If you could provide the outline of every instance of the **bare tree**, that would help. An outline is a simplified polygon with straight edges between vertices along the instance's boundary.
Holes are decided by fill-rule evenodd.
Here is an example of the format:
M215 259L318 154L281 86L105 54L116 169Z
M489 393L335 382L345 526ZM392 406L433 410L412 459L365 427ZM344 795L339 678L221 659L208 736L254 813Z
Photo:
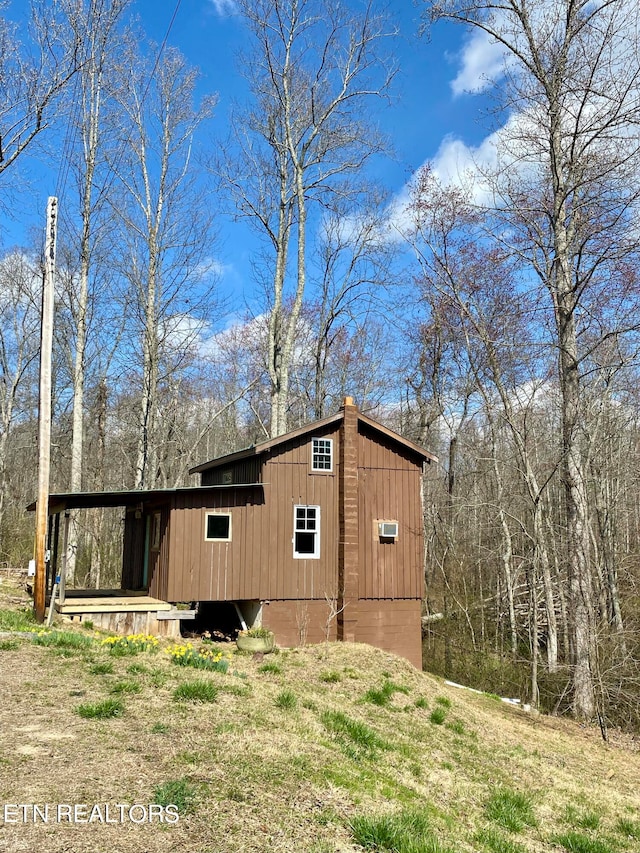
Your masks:
M0 260L0 554L4 553L3 524L7 495L7 460L9 438L16 413L16 406L25 376L37 359L39 338L38 333L39 315L38 292L39 278L37 269L26 256L18 252L13 252Z
M358 198L356 203L345 204L341 199L326 213L312 260L317 284L307 310L312 339L312 416L319 419L335 409L348 390L335 380L345 350L354 352L366 363L363 352L357 352L360 333L375 338L375 317L389 279L390 266L396 245L382 238L383 203L375 194L368 199ZM351 370L351 393L358 398L361 406L371 403L364 387L358 387L357 371ZM368 363L371 384L381 372L381 365ZM384 352L379 352L382 361Z
M558 660L558 643L554 588L546 540L544 520L546 511L545 490L548 482L537 474L522 425L526 418L523 414L535 396L535 387L547 380L547 363L529 319L532 315L532 305L526 292L519 292L514 279L513 264L505 254L487 243L483 233L484 217L472 208L464 192L454 188L442 188L429 169L424 169L416 183L411 208L416 224L415 234L422 239L421 260L424 278L422 284L439 292L449 307L446 316L459 333L459 341L468 355L470 372L483 401L492 437L496 427L495 418L499 417L508 428L515 452L517 467L526 489L531 509L533 556L533 576L543 578L547 619L547 650L549 671L556 671ZM509 567L503 559L510 611L513 615L513 592ZM503 505L501 505L505 557L510 553ZM495 467L497 460L494 452L493 457L497 486L502 491L500 471ZM509 313L504 310L504 304L510 305ZM512 648L514 626L512 614Z
M600 339L637 323L622 267L638 250L637 218L639 201L640 147L637 129L640 116L640 78L637 36L640 13L635 3L582 0L551 0L538 4L515 0L496 4L482 0L426 0L430 20L453 20L473 26L498 43L504 51L505 63L497 82L504 106L516 112L499 134L501 172L492 183L499 219L510 224L511 234L501 231L503 238L538 277L548 296L554 324L560 389L571 630L573 649L573 708L577 717L592 718L595 712L594 673L594 610L586 469L581 435L586 427L581 410L582 366L585 356L581 334L595 316L593 310L605 289L618 295L616 312L600 318Z
M86 0L85 4L72 1L68 6L69 28L73 42L82 45L83 57L74 99L71 105L72 130L78 134L79 145L74 153L72 165L78 189L79 220L77 230L67 236L70 243L70 253L77 257L67 278L69 286L67 295L72 327L69 342L74 347L72 373L73 397L70 490L76 493L82 489L84 454L86 365L90 315L97 316L101 313L99 302L106 303L105 270L100 284L101 300L92 289L96 281L96 248L104 235L106 201L105 194L110 184L108 172L100 168L107 163L103 140L111 135L104 133L104 104L112 93L114 81L113 69L118 67L118 25L130 0ZM67 581L72 585L75 574L78 543L78 513L74 510L70 515L66 565Z
M251 69L249 82L255 105L233 117L238 153L225 169L225 178L235 197L238 216L246 216L264 238L269 251L268 274L260 273L267 295L269 323L267 345L267 360L271 389L271 436L286 432L290 373L296 335L307 283L309 230L314 218L314 208L335 194L348 195L354 192L352 181L372 154L381 151L384 144L365 115L372 101L386 93L394 72L381 52L389 31L383 18L373 12L372 2L365 2L359 14L342 3L325 0L240 0L238 7L252 35L253 49L243 60L243 67Z
M123 225L123 239L127 248L122 273L129 282L135 332L141 342L140 371L141 387L134 482L137 489L155 485L158 474L159 418L159 389L166 376L186 366L196 355L195 344L204 321L203 312L212 312L211 292L213 281L206 253L211 247L211 213L205 209L202 188L196 185L196 170L192 155L195 134L202 123L212 115L214 98L207 98L199 105L193 104L197 74L176 50L165 50L149 85L149 68L132 53L130 60L130 79L119 99L126 120L122 125L122 153L114 163L122 189L114 208Z
M10 5L8 0L0 1L0 176L4 175L47 126L57 98L76 71L80 60L81 46L77 41L68 42L66 24L59 5L37 0L30 3L24 27L28 32L22 35L17 24L8 19L5 13ZM6 210L7 202L6 197L0 203Z

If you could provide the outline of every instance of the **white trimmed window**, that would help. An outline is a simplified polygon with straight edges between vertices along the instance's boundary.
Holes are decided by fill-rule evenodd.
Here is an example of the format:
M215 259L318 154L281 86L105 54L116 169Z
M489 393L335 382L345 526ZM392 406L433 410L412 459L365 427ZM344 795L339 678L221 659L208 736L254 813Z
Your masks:
M205 541L231 541L232 528L231 521L231 513L206 513L205 520Z
M294 505L294 525L293 556L297 559L316 559L320 557L320 506Z
M312 438L312 471L325 472L331 472L333 468L333 440L322 438Z

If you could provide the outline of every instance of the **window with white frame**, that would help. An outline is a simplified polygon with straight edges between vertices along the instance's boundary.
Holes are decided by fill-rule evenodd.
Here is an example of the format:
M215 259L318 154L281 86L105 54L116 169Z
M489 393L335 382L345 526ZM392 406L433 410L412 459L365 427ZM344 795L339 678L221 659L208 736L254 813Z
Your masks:
M205 522L205 541L231 541L231 513L206 513Z
M320 554L320 506L295 505L294 510L294 525L293 556L298 559L319 558Z
M333 440L322 438L312 438L312 471L325 472L332 472L332 462Z

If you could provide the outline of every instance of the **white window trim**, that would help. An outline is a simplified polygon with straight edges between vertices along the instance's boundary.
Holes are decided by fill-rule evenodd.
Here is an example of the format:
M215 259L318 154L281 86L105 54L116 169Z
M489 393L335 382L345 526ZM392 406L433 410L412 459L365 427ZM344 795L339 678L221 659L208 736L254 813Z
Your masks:
M311 471L315 473L333 473L334 446L333 439L318 436L312 437L311 444ZM328 442L329 446L330 466L329 468L319 468L315 467L314 462L315 453L314 452L314 442L318 441Z
M299 504L294 506L293 511L293 536L292 540L293 550L293 559L320 559L320 553L321 517L321 508L317 505L305 505ZM297 520L297 510L301 508L316 510L316 530L313 531L315 536L313 553L298 553L296 550L296 533L305 531L298 531L296 526Z
M232 541L232 512L205 512L204 539L207 542L228 542ZM207 536L208 522L208 518L211 516L224 516L229 518L229 529L227 538L210 538Z

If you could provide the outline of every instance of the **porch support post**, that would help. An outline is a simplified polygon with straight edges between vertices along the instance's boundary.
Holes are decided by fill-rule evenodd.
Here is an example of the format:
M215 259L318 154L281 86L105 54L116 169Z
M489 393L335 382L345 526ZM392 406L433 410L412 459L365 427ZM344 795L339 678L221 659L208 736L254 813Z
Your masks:
M56 513L54 522L53 545L49 566L48 588L50 593L52 592L58 572L59 540L60 524L60 513Z
M54 516L49 513L48 517L46 543L48 553L45 554L45 605L46 603L46 591L52 588L55 577L54 573L55 569L52 561L54 554Z
M59 604L63 605L65 601L66 573L67 565L68 544L70 520L70 514L69 510L65 510L64 515L63 535L62 564L60 574L59 599Z

